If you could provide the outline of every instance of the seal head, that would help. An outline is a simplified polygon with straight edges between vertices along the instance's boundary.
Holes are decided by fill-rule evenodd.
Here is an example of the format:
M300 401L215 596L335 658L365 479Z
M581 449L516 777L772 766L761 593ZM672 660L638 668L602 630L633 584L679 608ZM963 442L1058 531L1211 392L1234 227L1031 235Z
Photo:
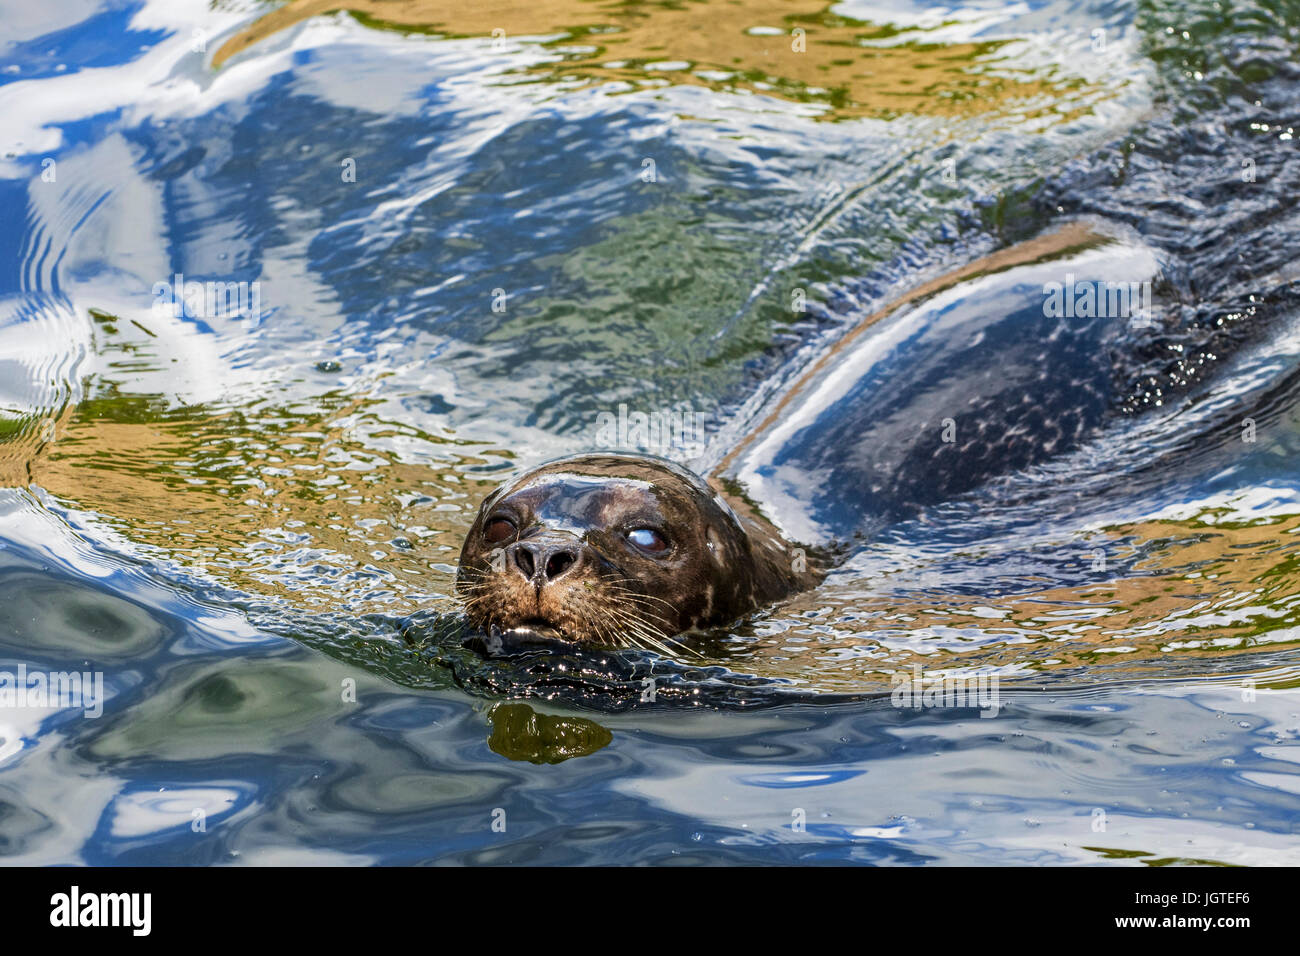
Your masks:
M667 460L637 455L601 454L565 458L545 464L502 485L485 499L463 545L456 584L471 624L487 630L522 631L564 640L610 646L633 644L639 638L651 644L688 630L726 623L801 586L780 549L753 541L730 506L699 477Z

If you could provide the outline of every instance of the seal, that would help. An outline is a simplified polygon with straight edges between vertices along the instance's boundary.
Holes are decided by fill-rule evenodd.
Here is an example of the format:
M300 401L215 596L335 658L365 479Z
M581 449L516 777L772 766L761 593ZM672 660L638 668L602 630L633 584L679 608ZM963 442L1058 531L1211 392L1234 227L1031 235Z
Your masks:
M582 455L549 462L501 485L483 501L462 548L456 584L470 623L482 629L610 647L627 646L633 639L664 649L665 640L682 632L731 622L753 609L815 585L819 572L808 567L801 551L791 554L770 528L737 513L722 496L698 476L670 461L650 456L611 453Z
M1050 309L1049 289L1078 288L1094 298L1117 287L1136 288L1158 273L1159 263L1141 243L1075 225L992 254L924 285L865 318L783 389L759 398L750 414L713 438L715 464L706 480L665 459L622 453L582 455L545 464L507 483L485 499L463 546L457 586L472 625L619 647L639 640L659 648L683 631L719 625L821 583L831 562L891 523L923 516L926 509L958 497L996 477L1023 471L1081 446L1100 430L1114 399L1114 356L1125 350L1129 317L1114 309L1085 309L1063 316Z

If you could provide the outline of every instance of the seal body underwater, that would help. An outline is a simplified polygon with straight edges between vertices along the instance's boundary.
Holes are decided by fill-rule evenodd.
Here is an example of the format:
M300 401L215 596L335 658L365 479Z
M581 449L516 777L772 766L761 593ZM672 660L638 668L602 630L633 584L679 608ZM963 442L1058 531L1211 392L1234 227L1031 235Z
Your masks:
M766 398L743 435L715 458L707 480L667 460L626 452L590 454L550 462L510 480L486 497L463 545L456 586L472 626L606 646L644 643L661 649L681 632L725 624L821 582L832 555L845 553L853 541L869 541L874 529L1079 445L1099 430L1107 411L1115 351L1124 341L1125 316L1058 317L1044 309L1043 292L1058 275L1149 280L1159 266L1148 250L1084 228L1068 227L970 264L864 319L778 395Z

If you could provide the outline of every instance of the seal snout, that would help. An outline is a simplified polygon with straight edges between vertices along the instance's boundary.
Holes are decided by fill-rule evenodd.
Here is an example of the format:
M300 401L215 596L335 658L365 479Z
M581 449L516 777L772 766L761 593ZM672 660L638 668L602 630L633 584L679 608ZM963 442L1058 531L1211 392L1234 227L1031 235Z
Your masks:
M547 537L518 541L505 548L508 565L523 575L525 579L539 587L556 580L577 570L582 565L582 552L580 542L568 537Z

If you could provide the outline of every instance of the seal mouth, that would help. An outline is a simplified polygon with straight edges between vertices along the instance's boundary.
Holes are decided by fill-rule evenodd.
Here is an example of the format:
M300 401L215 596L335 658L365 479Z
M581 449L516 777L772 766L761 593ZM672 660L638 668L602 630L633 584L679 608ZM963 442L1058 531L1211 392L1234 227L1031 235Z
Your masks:
M545 618L535 616L523 619L506 630L513 635L524 637L534 636L546 639L557 640L565 639L564 632Z
M489 658L514 656L548 648L563 651L572 647L572 641L552 626L537 626L522 624L505 627L490 623L486 629L468 640L466 646L472 647Z

